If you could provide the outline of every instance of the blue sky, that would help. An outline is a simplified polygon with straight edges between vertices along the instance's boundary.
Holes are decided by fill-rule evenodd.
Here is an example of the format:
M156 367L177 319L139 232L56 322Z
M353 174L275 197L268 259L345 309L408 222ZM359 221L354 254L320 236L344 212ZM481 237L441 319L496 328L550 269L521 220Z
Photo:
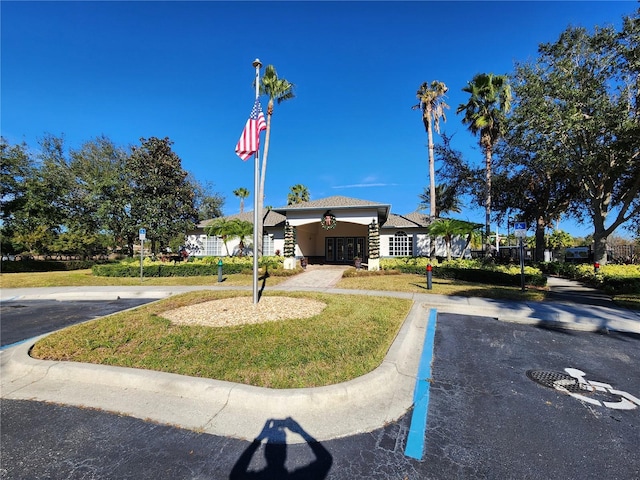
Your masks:
M312 199L340 195L391 204L393 213L406 214L416 210L419 195L428 184L427 140L420 114L410 108L417 102L415 92L423 81L441 80L449 86L447 119L442 131L454 136L454 146L479 163L482 159L476 138L469 134L454 109L468 98L461 90L476 73L512 73L514 63L535 59L539 43L555 41L568 26L614 25L619 29L623 16L637 9L637 2L476 1L418 2L124 2L14 2L1 1L1 133L10 143L26 142L34 151L45 132L64 136L70 149L103 134L122 146L138 144L141 137L170 137L185 169L226 197L225 215L239 212L239 200L231 192L241 186L253 191L253 159L243 163L233 151L254 101L252 61L258 56L264 65L274 64L280 76L295 84L296 98L275 106L266 179L266 205L285 206L290 186L301 183L308 187ZM566 218L559 226L577 237L591 233L591 225L578 225ZM469 205L457 217L484 223L484 210ZM253 206L253 195L244 204Z

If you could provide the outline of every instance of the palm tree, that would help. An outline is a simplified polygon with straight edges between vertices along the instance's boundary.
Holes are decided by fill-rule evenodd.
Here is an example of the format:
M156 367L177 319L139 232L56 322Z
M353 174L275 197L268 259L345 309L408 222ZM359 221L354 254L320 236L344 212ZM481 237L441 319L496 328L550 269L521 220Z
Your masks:
M264 193L267 161L270 143L271 121L274 109L274 100L279 104L294 97L293 89L294 85L285 79L278 77L275 67L272 65L267 65L264 75L261 80L260 91L261 94L266 94L269 98L267 109L267 122L260 179L260 186L258 194L258 252L261 256L262 248L263 213Z
M461 212L461 204L454 187L446 184L439 184L435 186L436 198L435 217L438 218L442 215L450 212L459 213ZM422 210L429 208L431 201L431 196L429 190L425 187L423 193L419 195L420 202L418 208Z
M483 225L456 219L452 219L438 218L427 227L427 233L433 237L444 237L446 248L447 260L451 260L451 244L454 237L465 235L467 236L467 243L461 253L464 253L471 239L473 232Z
M290 192L288 195L288 205L298 204L303 202L307 202L311 199L307 187L301 184L298 184L290 187Z
M240 198L240 213L243 213L244 207L244 199L248 197L250 194L249 190L245 188L241 187L232 192L236 197Z
M238 256L243 256L245 247L245 239L250 238L253 234L253 222L244 221L237 219L235 219L230 222L234 225L232 227L231 238L239 238Z
M460 104L455 113L464 112L463 123L468 125L471 134L480 136L479 143L485 154L486 172L485 215L485 230L486 242L490 242L491 188L491 171L493 150L497 142L504 134L506 115L509 111L511 106L511 88L506 75L478 74L462 90L471 96L466 104Z
M253 232L253 224L250 222L244 221L237 219L228 220L224 218L220 218L215 220L205 228L205 234L212 236L217 236L221 238L225 246L227 252L227 256L230 256L227 243L230 239L239 238L239 256L242 256L244 252L244 242L246 238L251 236Z
M430 180L430 219L437 217L436 208L435 164L434 151L433 130L440 134L440 118L446 121L445 109L450 107L443 100L448 89L444 83L434 80L430 86L425 81L419 88L416 94L420 103L412 108L422 110L422 118L428 137L429 176Z
M209 225L204 229L205 233L209 236L216 236L221 238L223 242L228 256L230 255L228 248L227 242L233 231L233 227L230 221L224 218L218 218Z

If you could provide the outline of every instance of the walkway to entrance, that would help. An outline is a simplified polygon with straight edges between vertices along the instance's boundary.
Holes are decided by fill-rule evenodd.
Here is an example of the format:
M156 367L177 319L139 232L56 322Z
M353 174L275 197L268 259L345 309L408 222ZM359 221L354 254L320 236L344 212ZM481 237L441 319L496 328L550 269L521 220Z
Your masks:
M277 289L302 288L333 288L339 281L342 277L343 272L350 267L337 265L309 265L304 272L293 277L277 285Z

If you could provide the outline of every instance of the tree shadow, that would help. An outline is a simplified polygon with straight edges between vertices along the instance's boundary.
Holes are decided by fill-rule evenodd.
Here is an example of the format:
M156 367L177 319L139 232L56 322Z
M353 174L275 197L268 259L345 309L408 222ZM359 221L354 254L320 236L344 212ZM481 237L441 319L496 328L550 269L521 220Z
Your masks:
M296 421L289 417L281 420L273 419L267 420L261 432L245 450L235 464L229 476L229 480L248 479L294 480L292 479L319 480L326 478L333 462L333 458L323 445L306 432ZM308 465L294 469L290 471L285 467L288 446L286 442L287 430L302 437L315 457ZM260 470L248 470L255 454L262 446L266 465Z

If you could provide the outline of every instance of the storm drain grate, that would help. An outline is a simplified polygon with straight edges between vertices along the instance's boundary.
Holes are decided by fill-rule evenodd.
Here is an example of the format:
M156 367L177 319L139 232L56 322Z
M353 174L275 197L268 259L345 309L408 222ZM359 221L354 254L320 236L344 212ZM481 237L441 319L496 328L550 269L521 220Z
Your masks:
M593 389L588 385L584 383L580 383L577 379L565 373L559 372L539 370L530 370L526 372L527 377L533 381L543 386L554 389L561 387L572 393L579 393L583 394L588 393L592 393Z

